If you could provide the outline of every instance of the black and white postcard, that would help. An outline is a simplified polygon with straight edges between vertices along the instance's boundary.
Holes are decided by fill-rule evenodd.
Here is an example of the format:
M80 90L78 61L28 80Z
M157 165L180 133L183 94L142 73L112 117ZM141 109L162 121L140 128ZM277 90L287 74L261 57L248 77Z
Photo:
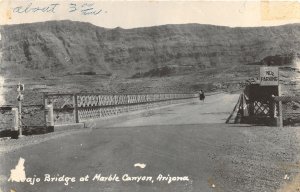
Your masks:
M194 1L168 1L48 0L0 0L0 192L204 192L295 192L300 190L300 1L243 0L219 1L198 0Z

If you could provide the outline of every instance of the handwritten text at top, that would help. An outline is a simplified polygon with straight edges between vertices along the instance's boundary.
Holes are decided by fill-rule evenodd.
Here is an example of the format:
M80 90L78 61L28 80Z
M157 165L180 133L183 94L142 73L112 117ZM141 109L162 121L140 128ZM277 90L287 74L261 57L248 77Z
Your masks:
M31 13L56 13L59 8L63 6L67 6L67 12L70 13L78 13L84 15L98 15L102 13L106 13L108 12L104 11L96 6L95 3L69 3L65 5L61 5L60 3L52 3L45 6L35 5L35 4L31 2L27 4L19 6L13 8L13 12L16 13L22 14Z

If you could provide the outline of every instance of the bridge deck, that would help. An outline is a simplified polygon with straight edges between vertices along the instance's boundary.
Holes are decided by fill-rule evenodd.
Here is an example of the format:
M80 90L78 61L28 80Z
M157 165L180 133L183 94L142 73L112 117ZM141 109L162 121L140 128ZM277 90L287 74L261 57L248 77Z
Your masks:
M300 154L300 130L295 128L283 129L271 127L258 127L247 125L231 125L223 123L235 103L238 96L234 95L215 95L207 98L206 102L172 107L151 112L147 115L130 118L111 124L111 128L103 127L99 129L90 129L61 137L57 137L12 151L0 156L1 167L0 172L0 187L4 192L12 189L16 191L70 191L74 192L91 191L97 191L112 192L116 191L131 192L139 191L148 192L179 192L186 191L190 192L235 191L276 191L284 181L284 175L295 171L298 164L290 164L298 161L296 154ZM37 176L43 178L44 174L74 176L78 177L88 175L92 177L96 174L107 176L111 174L116 174L121 177L124 173L133 176L153 176L155 182L80 182L72 183L67 186L62 183L49 183L41 182L35 185L31 185L27 183L8 183L10 170L14 169L20 157L25 158L25 169L27 177ZM169 184L165 182L159 182L155 179L159 174L175 176L188 176L191 180L187 182L176 182ZM137 163L143 163L147 165L144 169L133 166Z
M138 117L129 119L125 121L114 124L113 127L123 127L121 126L130 127L136 126L159 125L175 125L194 124L217 123L224 123L232 110L239 96L238 94L229 95L227 94L215 94L217 95L208 96L204 102L195 99L195 102L187 104L179 105L158 110L151 111L148 113L143 113Z

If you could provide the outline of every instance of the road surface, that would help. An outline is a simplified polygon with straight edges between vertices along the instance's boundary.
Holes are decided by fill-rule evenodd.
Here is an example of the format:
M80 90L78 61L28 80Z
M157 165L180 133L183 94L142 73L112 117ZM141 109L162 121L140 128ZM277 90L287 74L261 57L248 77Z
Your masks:
M141 114L121 121L116 119L113 123L104 126L100 123L93 124L93 128L62 137L58 137L35 145L30 145L1 155L0 183L2 191L32 192L37 191L50 192L61 191L80 192L84 191L123 192L132 192L136 191L147 192L158 191L169 192L195 191L199 192L226 191L230 192L239 191L277 191L285 182L284 177L294 171L296 156L299 151L297 129L282 129L271 127L256 127L248 125L227 125L223 123L230 113L238 99L238 95L219 94L207 97L204 103L199 101L183 105L174 106ZM40 178L41 181L32 185L28 183L7 182L13 169L17 169L20 158L25 159L24 168L27 178ZM49 175L55 179L64 176L63 181L47 181ZM101 181L99 173L103 178L111 176L113 181ZM75 182L70 181L66 183L66 177L75 177ZM179 180L168 183L169 176ZM138 177L142 180L144 175L147 181L137 181ZM162 176L167 180L161 181ZM138 162L141 166L135 166ZM83 181L79 181L82 176Z

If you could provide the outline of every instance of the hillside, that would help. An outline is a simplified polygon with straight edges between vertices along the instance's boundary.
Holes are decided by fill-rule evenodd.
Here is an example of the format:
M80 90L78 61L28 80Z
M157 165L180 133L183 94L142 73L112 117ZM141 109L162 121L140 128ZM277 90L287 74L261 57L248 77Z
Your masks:
M196 90L200 88L214 88L229 87L225 84L238 83L257 74L259 66L263 64L280 65L292 64L300 52L300 24L295 24L273 27L234 28L218 26L194 24L169 25L130 29L115 28L110 30L87 23L68 21L48 21L50 22L3 26L0 29L2 37L0 48L2 57L1 58L0 74L5 77L7 86L13 85L20 77L25 83L36 87L40 84L53 88L72 91L89 90L95 88L96 91L113 88L118 92L135 90L139 92L155 90L159 91L169 89L174 91ZM161 71L167 69L167 73Z
M112 29L106 29L86 23L67 21L49 21L51 22L4 26L1 29L2 38L1 47L3 57L1 71L7 73L16 74L21 69L25 77L34 74L48 75L53 74L69 74L94 71L98 74L115 74L128 77L138 72L143 72L164 66L192 68L198 70L259 62L266 57L276 55L298 53L300 49L300 25L288 25L276 27L236 28L194 24L157 26L145 28L127 29L118 28Z

